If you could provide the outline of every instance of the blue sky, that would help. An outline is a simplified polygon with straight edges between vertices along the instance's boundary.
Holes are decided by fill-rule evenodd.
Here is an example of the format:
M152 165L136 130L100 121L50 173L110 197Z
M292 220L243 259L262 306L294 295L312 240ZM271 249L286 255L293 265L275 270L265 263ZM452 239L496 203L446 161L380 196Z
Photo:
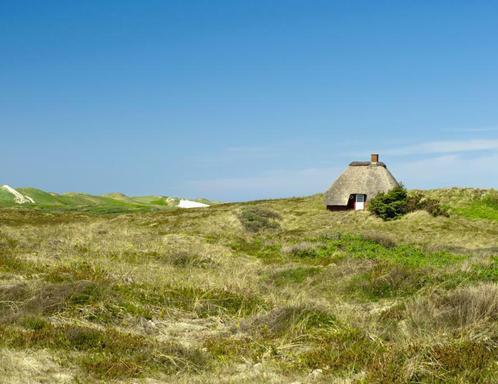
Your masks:
M16 186L32 186L56 192L83 191L96 194L117 191L132 195L155 194L235 200L304 195L324 191L350 160L367 160L371 152L379 152L396 177L411 189L451 186L498 187L498 2L486 1L154 1L0 1L0 150L3 157L0 182Z

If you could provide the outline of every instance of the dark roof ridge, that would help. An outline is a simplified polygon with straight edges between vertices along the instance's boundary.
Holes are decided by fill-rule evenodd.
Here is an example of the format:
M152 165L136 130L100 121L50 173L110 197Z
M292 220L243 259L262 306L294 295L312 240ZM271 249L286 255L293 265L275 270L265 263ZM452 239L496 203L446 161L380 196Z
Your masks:
M349 166L371 166L369 165L376 166L381 166L385 168L387 168L385 163L381 162L373 163L369 161L354 161L350 163Z

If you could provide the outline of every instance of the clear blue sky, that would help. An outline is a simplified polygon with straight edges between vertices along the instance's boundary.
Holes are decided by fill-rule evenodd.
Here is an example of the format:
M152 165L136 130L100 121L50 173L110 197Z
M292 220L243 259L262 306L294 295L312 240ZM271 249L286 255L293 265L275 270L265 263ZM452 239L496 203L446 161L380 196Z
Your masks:
M16 186L32 186L56 192L81 191L97 194L118 191L131 195L156 194L235 200L302 195L324 191L349 161L368 159L370 152L379 152L396 177L412 189L451 186L498 187L498 2L494 1L185 1L14 1L0 0L0 147L1 155L0 182Z

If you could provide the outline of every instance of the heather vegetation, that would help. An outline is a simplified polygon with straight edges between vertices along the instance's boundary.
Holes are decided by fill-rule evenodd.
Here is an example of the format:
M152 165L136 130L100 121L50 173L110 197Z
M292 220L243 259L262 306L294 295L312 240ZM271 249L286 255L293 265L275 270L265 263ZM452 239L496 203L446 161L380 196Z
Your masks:
M383 220L368 212L331 212L324 209L321 194L312 197L217 205L206 209L102 212L95 211L6 208L0 209L0 376L4 383L213 383L497 383L498 371L498 212L494 191L457 190L408 192L405 201L413 207L396 220ZM436 204L445 214L430 212Z

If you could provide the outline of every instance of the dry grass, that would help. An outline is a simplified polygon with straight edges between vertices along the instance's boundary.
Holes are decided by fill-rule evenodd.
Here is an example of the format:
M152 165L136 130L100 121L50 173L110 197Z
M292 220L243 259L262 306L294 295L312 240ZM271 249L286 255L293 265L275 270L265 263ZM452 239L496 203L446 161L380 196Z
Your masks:
M426 296L419 297L407 306L407 317L413 327L426 329L429 328L461 328L477 326L481 323L492 323L498 320L498 283L484 283L473 286L462 287L449 291L436 291Z
M7 349L0 349L0 375L3 384L35 383L52 384L66 384L73 383L75 374L74 369L60 365L57 358L47 351L22 351Z
M329 212L323 209L321 195L305 198L222 205L203 210L149 212L112 215L0 210L0 375L4 383L135 382L160 383L410 383L414 382L475 383L497 382L498 311L498 223L456 216L436 217L417 211L396 222L384 222L363 212Z

